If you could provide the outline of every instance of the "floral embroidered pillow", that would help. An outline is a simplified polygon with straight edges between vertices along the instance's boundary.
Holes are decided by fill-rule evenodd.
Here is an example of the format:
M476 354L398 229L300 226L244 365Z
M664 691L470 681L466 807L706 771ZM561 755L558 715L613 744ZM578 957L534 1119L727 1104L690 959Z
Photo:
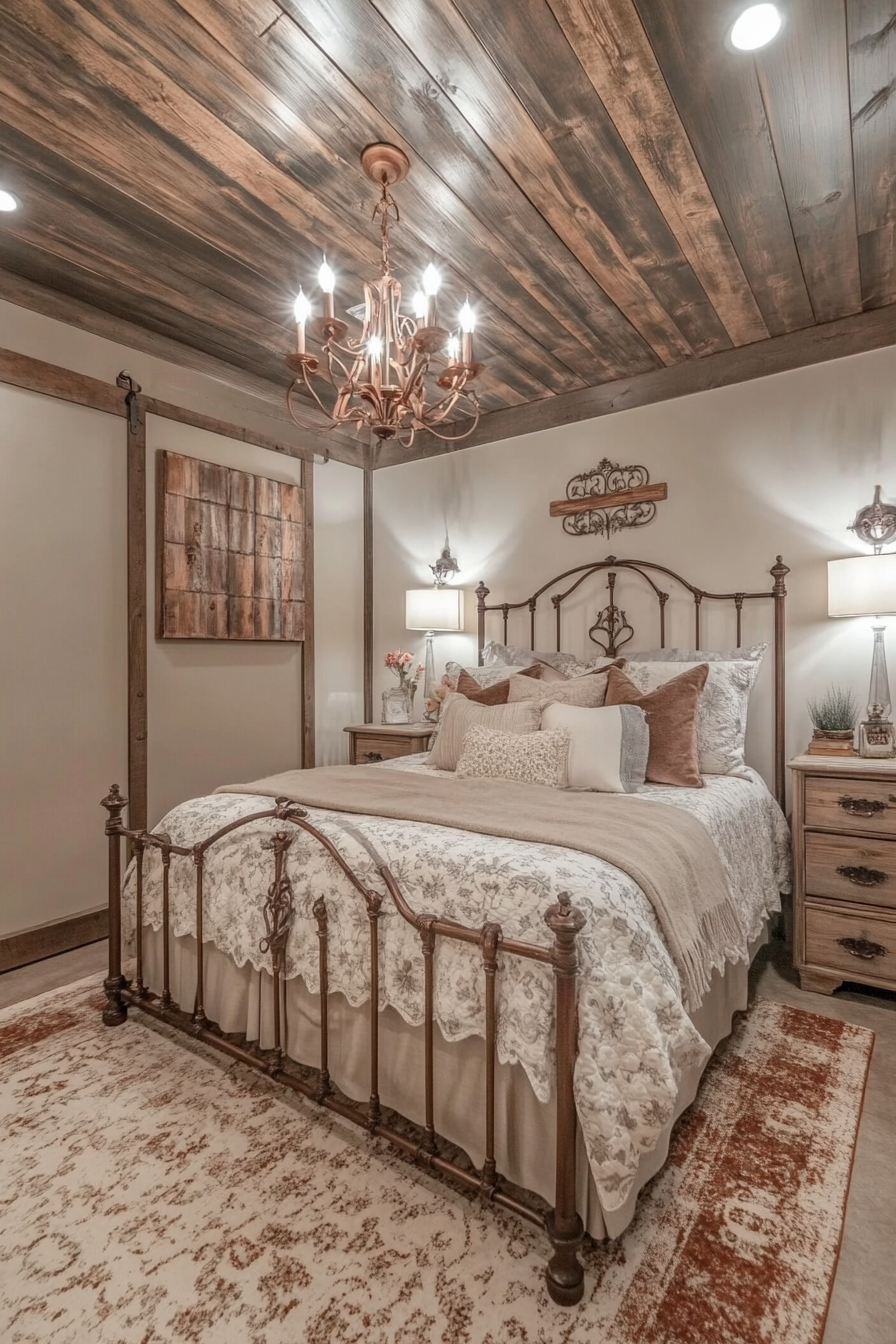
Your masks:
M571 734L565 729L520 734L482 727L473 727L465 734L462 750L456 769L456 777L496 778L560 789L567 787L567 767Z

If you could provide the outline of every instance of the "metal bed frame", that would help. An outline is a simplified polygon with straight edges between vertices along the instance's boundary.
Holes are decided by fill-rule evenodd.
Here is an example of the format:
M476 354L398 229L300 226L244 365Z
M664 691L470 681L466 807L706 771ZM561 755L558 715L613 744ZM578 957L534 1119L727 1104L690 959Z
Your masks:
M107 810L109 934L109 964L103 1020L109 1027L125 1023L129 1008L135 1007L297 1092L394 1145L409 1158L546 1230L552 1250L545 1272L548 1291L556 1303L573 1306L583 1295L584 1274L579 1255L585 1231L576 1207L576 1116L573 1081L577 1042L577 936L586 918L564 893L543 915L553 940L545 945L507 938L499 924L488 922L476 928L412 909L387 865L377 865L386 892L374 891L357 877L332 842L315 827L304 808L286 799L225 826L192 847L178 846L165 833L126 828L121 817L127 802L115 784L101 804ZM320 1044L317 1065L297 1065L286 1056L286 996L281 994L287 942L296 912L293 889L286 871L286 857L298 832L306 833L332 856L363 903L369 922L369 1098L366 1105L343 1097L332 1085L328 1065L329 923L327 897L322 892L312 905L319 943ZM554 1206L546 1214L508 1191L495 1163L495 1093L498 1008L497 980L503 957L535 960L553 968L555 990L556 1058L556 1134ZM204 1006L203 885L207 854L220 840L243 826L268 817L282 824L263 845L272 851L274 872L263 906L266 934L259 949L271 958L274 1049L265 1050L225 1034L207 1017ZM439 938L478 946L485 980L485 1037L486 1087L481 1109L486 1155L481 1171L461 1166L446 1155L436 1130L434 1064L434 959ZM384 1119L379 1094L379 920L386 898L419 935L424 969L424 1126L407 1133ZM528 607L533 650L537 600L556 585L576 576L568 588L552 594L559 648L561 603L591 575L608 570L609 603L599 612L589 637L611 657L633 637L631 627L615 601L616 572L622 568L640 575L654 592L659 605L661 646L665 639L665 607L668 596L644 570L655 571L679 581L692 594L696 612L695 640L699 648L701 602L729 600L735 604L739 642L743 601L761 598L774 599L776 792L781 802L784 782L784 578L789 571L779 556L772 570L773 591L715 594L699 590L659 564L610 558L564 572L523 602L487 605L488 587L478 586L478 643L481 662L487 613L501 611L506 643L509 611ZM170 987L169 879L172 861L192 863L195 871L196 996L190 1012L174 1002ZM143 893L145 855L150 849L160 852L162 867L163 968L161 993L151 992L144 980ZM132 982L122 974L122 842L127 841L135 866L136 966Z

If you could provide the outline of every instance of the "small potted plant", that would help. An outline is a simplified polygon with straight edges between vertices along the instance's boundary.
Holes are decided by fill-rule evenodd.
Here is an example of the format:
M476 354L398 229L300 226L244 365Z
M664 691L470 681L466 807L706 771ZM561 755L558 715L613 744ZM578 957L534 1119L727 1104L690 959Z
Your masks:
M385 655L384 665L399 678L399 686L382 694L383 706L382 723L408 723L412 721L413 701L417 683L424 670L423 665L419 664L413 673L414 654L397 649Z
M858 713L858 707L853 690L831 685L819 700L809 700L807 708L814 727L813 737L807 749L809 754L836 755L854 755L854 731Z

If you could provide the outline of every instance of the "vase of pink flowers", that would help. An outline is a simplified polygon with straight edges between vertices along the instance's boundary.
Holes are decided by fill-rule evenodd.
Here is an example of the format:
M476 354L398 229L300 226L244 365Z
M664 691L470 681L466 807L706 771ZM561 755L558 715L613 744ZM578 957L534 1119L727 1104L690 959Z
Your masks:
M399 685L382 693L382 723L408 723L412 721L413 701L418 681L424 670L423 665L419 663L414 670L415 659L413 654L397 649L385 655L384 664L399 680Z

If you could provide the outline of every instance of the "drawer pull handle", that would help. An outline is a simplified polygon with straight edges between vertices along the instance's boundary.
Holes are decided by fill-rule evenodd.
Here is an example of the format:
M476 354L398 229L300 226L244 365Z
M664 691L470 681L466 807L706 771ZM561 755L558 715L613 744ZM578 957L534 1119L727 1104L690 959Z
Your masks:
M368 751L370 752L364 753L365 759L369 762L380 762L384 759L380 752Z
M844 865L836 867L836 872L846 878L855 885L870 887L882 884L887 880L887 873L862 866L852 866Z
M866 817L870 818L887 809L888 805L885 801L856 798L847 795L840 798L839 807L851 816Z
M866 938L854 938L846 937L837 940L838 945L842 946L850 955L863 960L871 960L887 954L888 949L882 945L871 941Z

